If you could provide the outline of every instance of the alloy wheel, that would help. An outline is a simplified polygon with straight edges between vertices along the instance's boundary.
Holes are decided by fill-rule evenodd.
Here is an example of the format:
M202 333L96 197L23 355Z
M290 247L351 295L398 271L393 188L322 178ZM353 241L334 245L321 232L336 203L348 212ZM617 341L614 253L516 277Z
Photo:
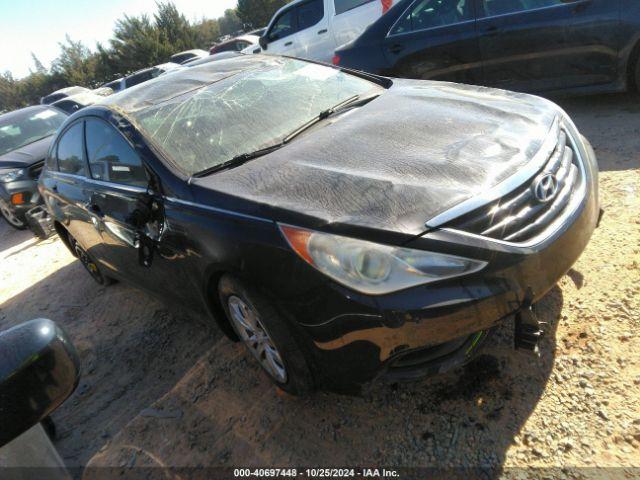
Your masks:
M281 355L261 321L257 311L239 297L233 295L228 298L228 307L230 314L231 320L242 339L256 359L260 362L261 366L276 380L281 383L285 383L287 379L287 373Z
M0 199L0 212L9 224L17 228L24 228L26 224L15 215L14 211L10 207L4 200Z

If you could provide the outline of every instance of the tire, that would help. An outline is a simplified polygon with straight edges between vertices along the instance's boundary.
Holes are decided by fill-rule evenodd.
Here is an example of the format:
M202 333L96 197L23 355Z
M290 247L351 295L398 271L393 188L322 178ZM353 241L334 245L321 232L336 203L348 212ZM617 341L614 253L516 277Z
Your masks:
M218 286L219 298L229 322L239 337L273 383L283 390L293 395L302 396L312 391L314 387L313 378L304 355L295 340L293 331L285 320L275 309L268 300L233 276L226 275L221 278Z
M67 236L73 252L78 258L85 269L90 275L95 282L102 286L107 286L113 283L112 279L103 274L97 263L87 251L70 235Z
M28 226L25 220L21 220L21 219L17 217L10 207L4 200L0 199L0 214L9 225L14 228L18 230L25 230Z

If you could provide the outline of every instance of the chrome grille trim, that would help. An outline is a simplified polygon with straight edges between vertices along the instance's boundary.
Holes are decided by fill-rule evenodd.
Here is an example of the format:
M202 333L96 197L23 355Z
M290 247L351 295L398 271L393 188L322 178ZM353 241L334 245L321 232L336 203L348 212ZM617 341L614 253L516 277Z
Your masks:
M539 243L556 231L565 219L575 211L585 197L587 179L584 165L578 146L565 127L561 126L556 137L556 146L547 158L547 162L533 176L504 196L490 203L464 214L443 226L447 230L462 234L476 236L486 240L521 246ZM533 189L537 178L544 173L554 174L557 181L557 192L547 203L539 202L534 195Z

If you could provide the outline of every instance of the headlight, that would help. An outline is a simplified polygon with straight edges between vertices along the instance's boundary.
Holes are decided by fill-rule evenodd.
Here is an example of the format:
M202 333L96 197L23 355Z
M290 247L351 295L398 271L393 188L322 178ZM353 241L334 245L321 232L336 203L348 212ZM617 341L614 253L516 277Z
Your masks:
M297 254L311 265L337 282L362 293L376 295L389 293L411 287L475 272L483 268L486 262L445 254L385 245L371 242L284 225L280 225L281 230L290 245Z
M0 170L0 182L5 183L11 182L16 180L24 176L26 172L24 169L18 169L16 170Z

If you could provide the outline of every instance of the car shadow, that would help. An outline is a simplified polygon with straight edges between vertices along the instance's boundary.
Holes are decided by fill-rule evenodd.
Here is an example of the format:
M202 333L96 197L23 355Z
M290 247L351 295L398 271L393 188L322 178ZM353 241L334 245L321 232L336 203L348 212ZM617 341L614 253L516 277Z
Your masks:
M222 335L214 329L210 329L185 313L169 307L141 291L123 284L101 287L93 281L78 261L73 261L16 295L0 304L0 331L36 317L50 318L65 329L79 353L81 364L81 376L79 384L72 396L52 415L57 431L56 446L67 466L84 465L113 436L143 409L170 390L204 352Z
M513 320L505 321L483 347L478 357L467 365L442 376L405 384L373 383L356 397L320 392L303 399L293 398L273 388L242 346L222 341L211 347L172 390L153 404L153 411L163 412L151 418L140 414L92 458L85 472L84 479L106 471L111 475L142 466L161 466L170 468L195 467L206 477L208 467L377 465L417 467L436 469L461 468L482 468L483 478L499 478L507 453L543 394L553 366L556 349L555 334L563 304L562 290L556 286L536 306L539 318L548 323L539 358L513 350ZM526 443L538 441L525 435Z
M555 99L558 104L568 113L580 131L591 143L598 159L600 171L616 171L636 169L640 168L640 157L637 153L640 149L640 96L636 93L621 93L617 94L596 95Z

